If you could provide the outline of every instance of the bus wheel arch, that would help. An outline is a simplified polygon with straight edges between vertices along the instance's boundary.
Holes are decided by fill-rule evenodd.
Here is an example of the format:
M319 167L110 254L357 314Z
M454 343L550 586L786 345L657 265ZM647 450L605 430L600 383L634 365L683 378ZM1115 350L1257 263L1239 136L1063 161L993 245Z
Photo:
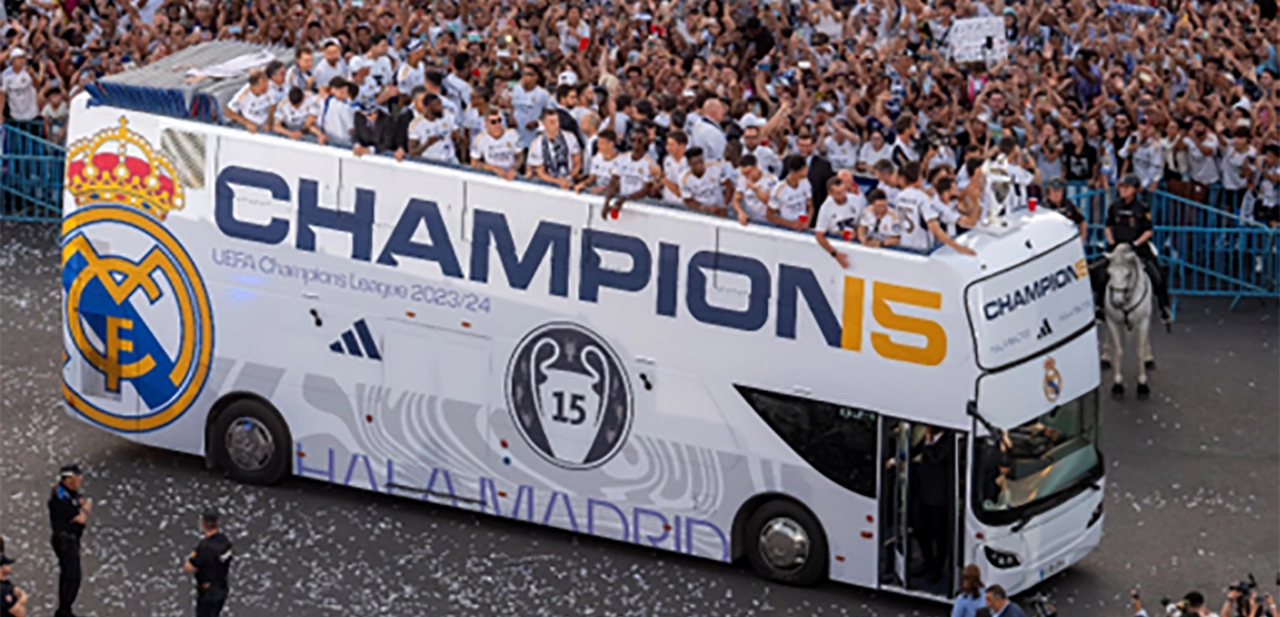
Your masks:
M829 550L825 531L817 517L809 508L791 496L778 493L765 493L754 496L742 505L735 516L731 532L731 555L734 560L746 556L753 570L762 578L786 584L805 586L816 584L827 577L829 566ZM793 567L780 567L766 558L761 547L762 536L793 534L797 540L803 539L803 564Z
M292 472L293 439L289 428L283 417L271 403L259 395L249 392L236 392L225 395L214 404L206 418L205 439L206 461L213 467L220 468L235 480L249 484L268 485L276 483Z

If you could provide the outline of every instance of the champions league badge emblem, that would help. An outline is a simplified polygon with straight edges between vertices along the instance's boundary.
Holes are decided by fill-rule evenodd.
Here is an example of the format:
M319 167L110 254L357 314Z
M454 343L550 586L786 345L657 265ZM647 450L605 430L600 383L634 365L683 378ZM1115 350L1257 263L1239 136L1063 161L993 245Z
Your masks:
M633 399L628 375L621 360L601 337L577 324L566 322L544 324L526 336L517 346L508 367L505 381L508 409L516 426L527 443L542 457L555 465L569 469L590 469L604 464L620 450L629 432L633 417Z

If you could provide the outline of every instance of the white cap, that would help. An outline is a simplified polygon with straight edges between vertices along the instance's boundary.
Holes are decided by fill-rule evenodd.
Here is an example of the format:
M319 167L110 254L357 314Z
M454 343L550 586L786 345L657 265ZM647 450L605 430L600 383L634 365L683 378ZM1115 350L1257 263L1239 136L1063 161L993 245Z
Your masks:
M768 124L766 120L750 112L748 112L742 116L738 123L744 128L757 127L762 127Z
M373 68L374 62L364 55L357 55L351 59L350 68L351 73L353 74L363 69Z
M1246 97L1242 98L1231 107L1235 109L1247 112L1251 110L1251 102L1249 98Z
M572 71L566 70L560 74L557 81L557 85L566 85L573 86L577 84L578 78L576 74Z
M19 58L24 57L27 55L24 49L20 48L15 48L10 54L10 58Z

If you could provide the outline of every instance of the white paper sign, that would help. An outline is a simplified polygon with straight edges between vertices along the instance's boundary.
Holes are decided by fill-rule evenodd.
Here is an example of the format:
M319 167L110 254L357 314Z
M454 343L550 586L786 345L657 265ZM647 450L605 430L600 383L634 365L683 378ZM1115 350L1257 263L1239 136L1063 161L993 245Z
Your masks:
M995 62L1006 58L1008 53L1003 17L981 17L956 20L953 25L948 36L948 43L953 61L961 63L990 61ZM988 50L986 46L989 39L993 46Z

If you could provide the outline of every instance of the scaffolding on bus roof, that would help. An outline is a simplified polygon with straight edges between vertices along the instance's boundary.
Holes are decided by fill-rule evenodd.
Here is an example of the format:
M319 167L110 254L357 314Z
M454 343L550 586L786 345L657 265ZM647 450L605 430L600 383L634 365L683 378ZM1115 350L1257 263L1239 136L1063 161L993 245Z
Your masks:
M94 104L98 104L179 118L189 118L209 122L220 122L222 110L239 89L246 83L250 69L263 66L273 58L289 63L292 59L292 50L283 47L266 46L234 41L214 41L193 46L145 65L103 78L87 87ZM202 79L192 79L197 74L206 74Z

